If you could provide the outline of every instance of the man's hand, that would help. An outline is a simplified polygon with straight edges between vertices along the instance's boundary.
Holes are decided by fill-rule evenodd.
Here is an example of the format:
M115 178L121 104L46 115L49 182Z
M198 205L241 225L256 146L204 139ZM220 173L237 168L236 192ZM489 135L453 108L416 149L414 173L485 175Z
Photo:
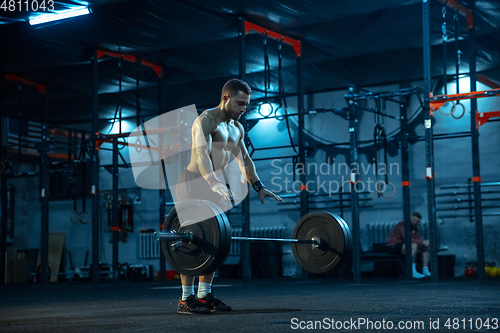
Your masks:
M222 196L223 196L226 201L229 201L234 195L234 194L228 187L221 183L216 183L211 188L213 192L217 193Z
M264 188L258 192L257 193L262 204L264 204L264 199L267 195L267 197L272 197L277 201L282 201L282 198L275 194L271 191L266 188Z

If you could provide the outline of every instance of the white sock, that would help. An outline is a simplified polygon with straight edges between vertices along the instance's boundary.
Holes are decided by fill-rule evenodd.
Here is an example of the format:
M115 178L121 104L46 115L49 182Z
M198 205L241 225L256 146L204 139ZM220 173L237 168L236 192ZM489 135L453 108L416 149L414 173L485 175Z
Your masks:
M190 296L195 294L194 289L194 285L188 286L186 286L182 285L182 293L181 300L183 301L187 299Z
M424 266L423 269L422 273L423 272L425 274L429 274L430 276L430 270L429 272L428 266Z
M209 293L211 293L211 288L212 284L211 283L199 282L198 289L197 297L199 298L203 298Z

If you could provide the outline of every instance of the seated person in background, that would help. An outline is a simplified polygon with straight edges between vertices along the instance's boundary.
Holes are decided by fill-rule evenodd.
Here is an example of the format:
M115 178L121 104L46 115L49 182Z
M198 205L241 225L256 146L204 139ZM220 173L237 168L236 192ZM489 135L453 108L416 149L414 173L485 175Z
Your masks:
M418 225L421 219L421 214L417 212L414 212L411 217L410 221L411 225L411 239L412 269L412 278L419 279L432 276L428 268L429 254L428 250L429 244L429 240L423 240L418 230ZM398 254L405 254L405 244L404 221L400 221L393 229L386 239L386 245L389 253ZM423 275L417 271L415 261L417 252L421 253L423 269L422 270Z

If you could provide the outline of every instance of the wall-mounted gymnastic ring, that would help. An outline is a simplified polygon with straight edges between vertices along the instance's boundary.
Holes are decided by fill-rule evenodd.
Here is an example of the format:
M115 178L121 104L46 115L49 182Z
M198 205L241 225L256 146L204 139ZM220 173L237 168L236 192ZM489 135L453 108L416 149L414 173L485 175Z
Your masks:
M80 213L75 210L77 209L74 209L70 214L70 219L73 224L78 224L78 223L80 220Z
M85 210L81 212L79 216L79 222L83 224L86 224L88 221L90 216Z
M455 119L459 119L463 117L465 113L465 106L459 101L458 101L452 106L451 111L451 116ZM459 104L460 105L462 109L460 116L456 116L455 114L456 108Z
M135 149L137 153L140 153L142 150L142 143L140 139L141 138L138 138L135 143Z
M121 137L117 138L117 146L118 150L121 150L126 146L127 142L125 138L124 137L120 138ZM123 141L122 143L120 140L121 138Z
M287 111L286 112L286 108L284 106L280 105L275 111L276 120L280 121L285 120ZM284 113L285 114L280 114L280 112L278 112L281 108Z
M454 106L452 106L452 108L450 112L448 113L443 112L443 107L447 106L449 102L445 102L445 104L443 104L443 106L438 109L439 113L440 113L444 116L449 116L453 114ZM451 103L453 104L452 101Z
M378 181L376 183L376 190L378 194L379 197L382 197L387 199L392 197L395 195L396 191L395 185L390 182ZM387 191L386 190L388 186L392 189L389 192ZM384 194L388 192L390 194Z

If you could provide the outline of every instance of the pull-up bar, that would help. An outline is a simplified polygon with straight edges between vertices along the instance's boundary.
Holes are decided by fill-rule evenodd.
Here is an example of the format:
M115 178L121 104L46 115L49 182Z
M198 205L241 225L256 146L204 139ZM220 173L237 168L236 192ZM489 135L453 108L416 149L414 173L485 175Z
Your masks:
M473 12L468 8L460 4L454 0L439 0L440 2L444 4L448 7L456 11L466 18L467 23L467 27L469 30L473 28L474 27L474 23Z
M301 44L299 40L296 40L289 37L287 37L278 33L252 23L246 21L246 20L244 21L245 25L245 36L251 30L257 31L257 32L265 34L267 33L268 37L271 37L276 39L277 40L281 40L285 43L291 45L294 49L296 53L297 57L301 57Z
M458 101L466 99L475 99L485 97L490 97L500 95L500 89L494 89L490 90L480 91L475 91L467 93L456 94L450 95L441 95L433 96L431 92L430 97L430 111L431 115L440 108L447 102L452 101ZM476 127L478 128L483 125L491 118L496 117L500 117L500 111L484 112L477 113L477 109L475 113L477 122L476 123Z
M106 55L117 58L121 58L124 60L131 62L138 63L145 66L153 68L158 77L161 77L162 73L162 69L160 65L155 64L146 60L141 59L137 57L120 53L116 52L100 50L98 50L97 53L97 58L99 59L104 55Z
M430 97L430 103L431 113L437 110L447 102L449 101L453 101L467 99L472 99L484 97L490 97L500 95L500 89L491 89L493 90L476 91L465 93L446 95L439 95L433 96L431 92Z

